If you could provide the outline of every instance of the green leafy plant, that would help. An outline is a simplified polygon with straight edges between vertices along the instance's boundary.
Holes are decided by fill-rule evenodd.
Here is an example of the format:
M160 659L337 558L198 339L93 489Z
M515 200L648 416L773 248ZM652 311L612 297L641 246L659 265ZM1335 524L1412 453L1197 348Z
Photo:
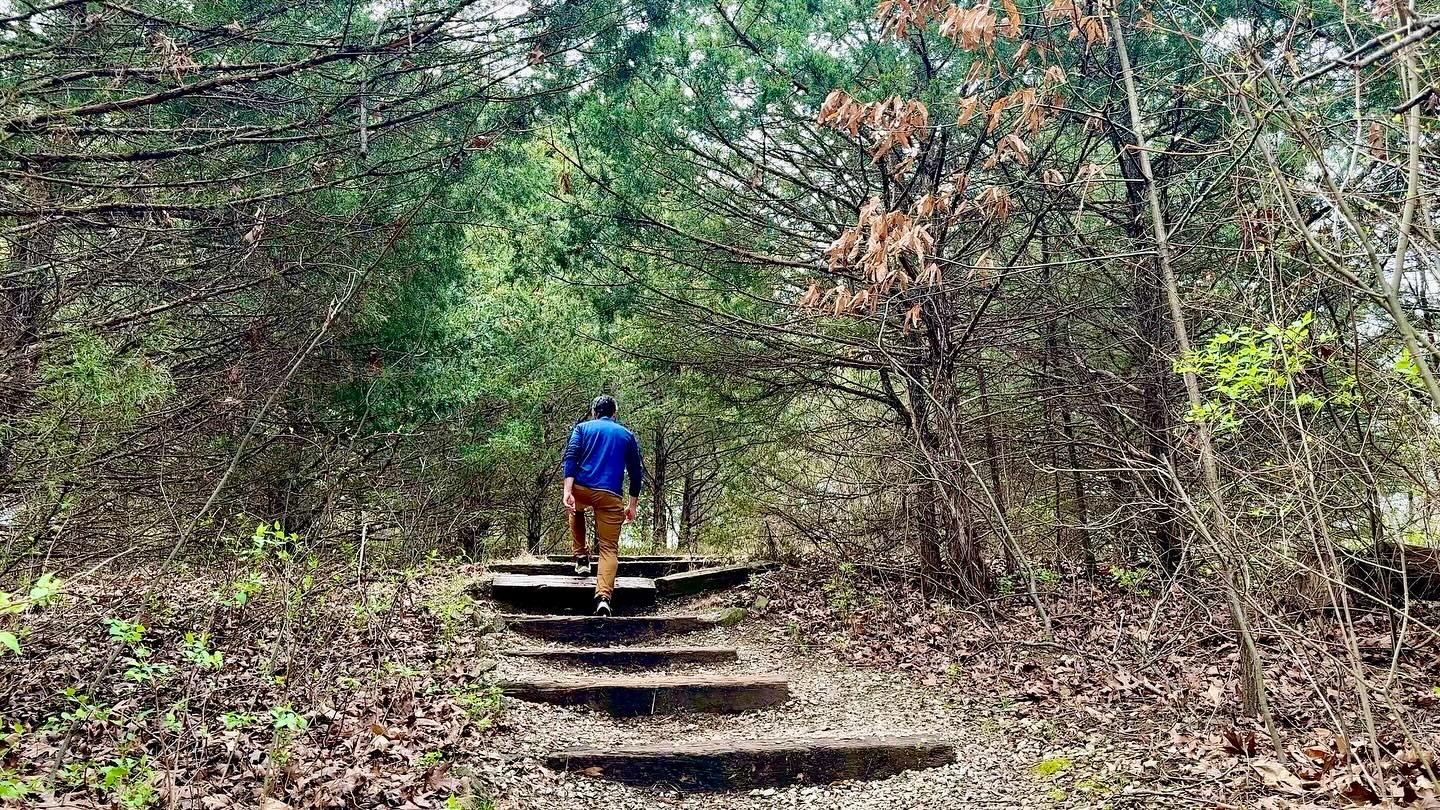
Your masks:
M1107 795L1115 792L1115 786L1096 776L1086 776L1076 781L1074 788L1079 792L1097 795Z
M123 675L124 679L139 683L151 683L168 674L173 669L172 665L153 662L149 660L152 653L150 649L142 645L135 645L132 649L132 655L122 658L122 663L126 665Z
M97 703L89 696L80 692L75 687L68 687L61 692L62 698L72 707L62 711L58 718L65 723L76 723L90 721L107 722L111 715L111 709L105 705Z
M22 597L9 592L0 591L0 615L21 613L35 607L46 607L61 594L61 582L52 571L40 575L31 585L26 596Z
M221 714L219 718L222 725L226 730L233 730L254 724L257 718L252 714L232 711Z
M823 586L831 611L836 614L848 614L857 607L858 593L855 587L854 565L848 562L844 562L839 565L839 570Z
M73 767L67 767L61 775L61 781L74 787L89 784L110 794L114 805L127 810L141 810L154 806L158 798L158 792L152 784L153 769L148 758L121 757L104 764L96 764L91 762L75 763Z
M46 401L63 410L85 413L96 419L113 419L127 424L160 404L174 392L174 385L168 369L154 362L143 352L120 352L102 336L86 330L72 330L65 333L63 347L70 351L56 351L40 371L46 385L41 393Z
M129 644L137 644L143 640L145 629L144 625L114 618L105 618L104 622L111 638Z
M8 752L17 748L21 739L27 728L20 721L13 721L7 722L4 717L0 717L0 760Z
M1411 355L1408 348L1403 348L1399 356L1393 365L1395 371L1410 384L1417 385L1421 382L1420 368Z
M274 769L283 769L291 762L293 753L292 746L296 732L289 729L277 730L275 738L267 750L267 754ZM275 775L273 771L266 781L267 790L273 787Z
M187 708L186 701L182 700L164 714L161 720L162 725L169 731L175 734L181 733L184 729L184 725L181 718L185 713Z
M92 760L82 760L73 762L68 762L63 766L55 777L59 784L69 787L81 787L87 784L90 771L96 766Z
M786 633L790 643L796 646L803 648L809 647L805 637L804 627L798 620L792 619L787 622Z
M407 678L415 678L423 675L422 671L405 663L387 660L382 664L382 668L385 673Z
M502 693L500 688L494 685L486 687L469 686L460 690L457 696L457 702L466 713L469 720L481 729L489 728L498 717L502 709Z
M451 796L446 798L444 805L444 810L494 810L494 804L491 799L475 796Z
M1121 588L1141 596L1152 596L1151 590L1144 586L1150 576L1150 572L1145 569L1130 569L1113 565L1110 569L1110 575L1113 581Z
M270 524L262 522L257 525L250 539L250 545L241 554L255 560L263 560L272 556L280 561L289 561L299 549L300 537L297 533L286 533L278 520Z
M126 667L122 674L125 679L138 683L150 683L167 674L174 668L170 665L151 661L152 650L141 643L146 629L143 624L114 618L105 618L104 622L111 638L131 647L130 654L120 660Z
M28 795L36 792L39 779L35 778L25 778L12 770L0 768L0 801L7 800L22 800Z
M1243 419L1240 407L1259 408L1272 404L1314 410L1327 404L1348 405L1354 402L1354 377L1347 374L1332 390L1304 388L1300 376L1319 365L1313 344L1334 339L1330 333L1312 338L1313 313L1307 312L1287 325L1268 324L1261 329L1243 327L1213 335L1203 348L1189 350L1174 363L1175 373L1194 373L1215 396L1191 408L1185 416L1186 421L1209 424L1219 434L1230 432L1239 427Z
M1016 591L1016 585L1014 577L1007 575L1002 575L996 579L996 586L998 591L1001 596L1013 596Z
M302 731L309 727L309 720L294 711L289 704L272 707L269 712L273 727L278 730Z
M187 632L181 645L182 653L186 659L202 669L220 669L224 662L224 657L222 652L210 650L210 637L208 633L201 633Z
M439 589L426 598L424 603L426 610L440 621L442 638L448 640L454 637L458 630L468 622L476 602L469 592L472 584L468 578L458 576L447 579Z
M43 608L53 602L61 593L61 581L51 572L44 572L31 585L25 597L20 597L10 592L0 591L0 616L24 614L34 608ZM0 656L9 653L18 655L22 652L20 637L24 629L17 630L0 629Z
M232 584L229 602L237 607L243 606L249 602L253 596L264 588L266 578L260 571L252 571Z

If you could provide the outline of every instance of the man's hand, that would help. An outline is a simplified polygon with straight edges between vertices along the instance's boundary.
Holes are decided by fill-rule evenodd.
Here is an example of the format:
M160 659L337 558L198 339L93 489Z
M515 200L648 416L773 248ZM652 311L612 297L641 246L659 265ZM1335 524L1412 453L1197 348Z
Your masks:
M638 504L638 497L632 496L628 499L628 504L625 510L624 522L628 524L634 522L637 516Z
M573 490L573 478L567 478L564 483L564 492L562 498L562 503L567 512L574 513L576 509L576 502Z

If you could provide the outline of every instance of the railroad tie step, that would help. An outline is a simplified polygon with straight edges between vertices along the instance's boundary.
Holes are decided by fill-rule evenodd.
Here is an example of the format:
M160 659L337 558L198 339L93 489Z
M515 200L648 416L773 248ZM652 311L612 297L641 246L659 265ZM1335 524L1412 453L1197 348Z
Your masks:
M551 662L602 667L627 667L660 668L675 665L703 663L724 663L738 660L737 649L724 647L625 647L533 648L506 650L505 655L531 658Z
M618 564L617 575L623 577L637 577L654 578L691 570L693 563L687 560L623 560ZM574 576L573 562L547 561L541 562L505 561L490 564L487 569L492 573L539 575ZM594 576L598 569L598 564L592 559L589 575Z
M718 558L708 557L696 557L684 555L621 555L617 558L622 563L630 561L667 562L684 562L699 565L715 565L720 564ZM568 562L573 560L573 555L567 554L550 554L545 558L554 562Z
M591 708L618 716L691 713L732 713L774 706L789 700L788 680L784 677L772 675L711 676L645 676L529 679L501 684L504 694L521 700Z
M728 566L696 568L688 571L665 575L654 580L658 595L665 597L681 596L716 590L721 590L743 584L749 580L752 568L748 564Z
M595 578L577 576L509 574L494 575L490 584L491 594L496 600L523 607L538 608L559 611L588 611L592 609L595 589ZM654 581L648 578L634 577L617 577L611 603L615 610L624 610L654 604L657 592Z
M634 642L661 636L676 635L735 624L746 616L745 610L739 607L713 613L695 614L666 614L646 616L617 616L613 617L506 615L501 618L507 628L519 633L552 641L586 645L597 645Z
M845 780L886 778L904 771L944 766L955 761L954 745L937 736L914 736L847 738L808 738L720 741L562 750L547 754L546 764L553 769L568 770L635 785L660 785L696 791L738 790L801 783L821 784Z

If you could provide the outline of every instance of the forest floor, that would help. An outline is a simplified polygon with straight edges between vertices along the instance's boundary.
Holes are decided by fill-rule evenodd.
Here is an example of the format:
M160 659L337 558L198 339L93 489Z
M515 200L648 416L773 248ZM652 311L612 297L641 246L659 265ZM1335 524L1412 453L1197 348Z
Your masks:
M742 655L735 671L786 673L795 698L784 706L747 714L614 719L590 711L503 699L492 683L522 671L499 651L518 642L496 623L497 609L477 587L484 566L435 562L355 583L353 572L273 560L263 565L94 575L63 583L63 597L20 616L22 654L0 657L0 800L21 807L306 808L310 807L687 808L1253 807L1290 808L1372 805L1438 807L1425 765L1440 743L1434 707L1440 676L1434 642L1416 639L1391 672L1388 656L1378 656L1370 682L1385 685L1413 733L1405 740L1394 718L1379 716L1381 752L1352 741L1313 698L1312 679L1336 678L1324 654L1338 643L1320 623L1308 638L1266 638L1269 681L1287 752L1274 756L1252 722L1236 720L1234 647L1201 602L1063 582L1044 597L1053 632L1044 635L1033 605L1012 596L980 612L926 599L909 588L856 582L850 570L789 568L692 605L746 606L750 616L738 625L667 642L735 645ZM620 786L584 775L549 771L538 758L552 748L672 739L897 733L940 732L959 746L956 764L879 781L704 795ZM1389 647L1382 616L1357 621L1362 651ZM1354 718L1353 707L1336 704L1336 716Z

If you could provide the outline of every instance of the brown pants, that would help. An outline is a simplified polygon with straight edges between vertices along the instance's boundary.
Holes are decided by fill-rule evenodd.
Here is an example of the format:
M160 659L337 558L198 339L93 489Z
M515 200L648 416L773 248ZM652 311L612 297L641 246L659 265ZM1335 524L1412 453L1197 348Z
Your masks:
M585 514L586 510L593 510L599 547L599 557L596 595L608 598L612 597L618 565L618 553L619 539L625 516L625 506L621 496L604 490L594 489L577 484L572 487L577 508L569 515L573 552L577 555L588 555Z

